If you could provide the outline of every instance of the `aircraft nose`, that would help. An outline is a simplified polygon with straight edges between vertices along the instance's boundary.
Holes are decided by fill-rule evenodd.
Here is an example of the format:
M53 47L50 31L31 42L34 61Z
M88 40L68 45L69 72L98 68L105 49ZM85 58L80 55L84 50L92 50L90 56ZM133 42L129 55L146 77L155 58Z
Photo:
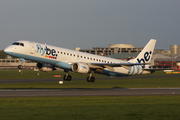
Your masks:
M13 47L12 46L8 46L8 47L4 49L4 52L7 54L11 52L13 52Z

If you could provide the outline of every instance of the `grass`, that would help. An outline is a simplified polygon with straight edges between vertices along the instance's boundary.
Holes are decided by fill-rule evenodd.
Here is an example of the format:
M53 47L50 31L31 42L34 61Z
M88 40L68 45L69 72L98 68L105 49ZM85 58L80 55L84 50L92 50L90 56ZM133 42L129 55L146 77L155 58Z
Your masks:
M65 88L155 88L162 87L160 88L171 87L180 87L180 77L176 77L158 78L143 78L131 79L131 77L128 77L128 79L124 79L120 77L116 79L111 79L99 80L98 78L106 77L106 76L95 74L96 80L94 83L89 83L85 80L87 75L85 75L74 73L70 73L73 77L74 78L79 78L84 77L84 80L73 81L73 80L69 82L70 81L64 81L64 83L65 84L61 85L58 84L59 78L54 78L54 75L56 75L59 73L62 75L65 73L61 71L50 72L52 73L47 73L41 72L39 76L36 75L36 72L32 71L24 71L23 74L20 73L16 71L0 71L0 76L4 76L4 80L9 79L23 79L24 81L27 79L54 79L54 82L42 82L22 83L1 83L0 85L0 89L32 89L37 88L41 89L48 88L54 89ZM157 73L146 75L140 75L143 76L155 76L164 75L171 76L171 74L166 74L162 72L157 72ZM12 76L7 76L5 77L5 75L10 75Z
M179 77L175 78L157 78L149 79L151 78L143 79L122 79L102 80L97 80L93 83L89 83L84 80L78 81L73 81L67 82L69 81L64 81L64 84L59 86L58 81L54 82L41 82L23 83L1 83L0 85L0 89L35 89L33 88L42 89L48 89L46 88L52 89L71 88L157 88L159 87L164 88L169 87L173 88L176 87L180 87L180 81Z
M54 75L61 75L63 77L66 73L62 71L59 70L47 73L48 72L43 72L39 71L40 75L37 75L38 72L37 71L29 70L22 70L22 72L20 72L17 70L0 70L0 79L5 79L3 80L10 79L58 79L60 78L55 78ZM85 78L89 75L87 74L78 74L73 72L69 72L70 75L74 78ZM96 74L93 75L98 78L101 77L105 77L107 76Z
M127 120L131 119L136 120L175 120L180 120L179 108L180 110L180 95L172 95L170 96L107 96L65 97L24 97L4 98L0 98L0 120L32 120L36 119L41 120L54 120L58 119L69 120L90 120L94 119L103 120L115 120L120 119ZM51 89L58 88L56 89L69 88L145 88L152 87L150 88L165 87L180 87L180 81L179 77L155 78L143 78L131 79L131 76L127 79L117 78L119 79L97 80L99 78L106 77L101 75L95 74L95 76L97 79L94 83L89 83L84 80L72 81L71 82L65 81L63 85L59 85L58 82L59 78L54 78L54 75L62 75L66 74L60 71L55 71L47 74L47 73L40 72L39 76L36 75L36 72L32 71L23 71L23 73L19 73L18 71L6 71L0 71L0 75L1 79L5 80L10 79L24 79L22 80L31 79L53 79L57 82L49 82L15 83L0 83L0 89L22 89L47 88ZM157 76L164 75L171 76L171 74L166 74L162 72L158 72L148 75L140 75L143 76ZM87 75L83 75L74 73L69 73L75 78L86 78Z
M8 79L58 79L60 78L55 78L54 75L59 75L64 76L66 73L62 71L59 70L47 73L48 72L41 72L40 70L39 74L40 73L39 77L37 74L38 73L37 71L29 70L22 70L22 72L20 72L17 70L0 70L0 79L5 79L3 80ZM164 77L164 75L169 76L173 74L167 74L162 71L158 71L156 72L151 74L145 75L135 75L139 77L148 76L159 76L163 75ZM68 73L74 78L85 78L90 74L80 74L72 72ZM98 78L107 77L107 76L99 74L93 74L94 77ZM133 75L132 77L134 77Z
M179 99L180 101L180 96L175 96L141 96L111 97L29 97L23 98L25 97L19 98L0 98L0 120L31 120L35 119L42 120L40 119L47 120L54 120L58 119L69 120L82 120L80 119L89 120L95 119L106 120L128 119L139 120L143 119L162 120L160 119L167 120L171 119L174 120L180 120L179 108L180 104Z

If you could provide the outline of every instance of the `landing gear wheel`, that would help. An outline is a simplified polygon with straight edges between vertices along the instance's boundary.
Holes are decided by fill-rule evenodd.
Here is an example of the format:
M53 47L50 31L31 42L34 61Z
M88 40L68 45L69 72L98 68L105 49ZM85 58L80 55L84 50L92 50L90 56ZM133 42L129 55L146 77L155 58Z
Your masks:
M68 82L69 80L70 82L72 78L69 74L67 77Z
M66 76L68 75L64 75L63 79L65 80L63 81L71 81L72 77L70 75Z
M95 81L95 77L92 76L91 78L91 82L94 82Z
M87 77L87 82L91 82L91 81L90 77Z
M18 69L22 69L23 68L22 65L18 65Z
M88 75L87 80L87 82L94 82L95 81L95 77L91 76L90 78Z

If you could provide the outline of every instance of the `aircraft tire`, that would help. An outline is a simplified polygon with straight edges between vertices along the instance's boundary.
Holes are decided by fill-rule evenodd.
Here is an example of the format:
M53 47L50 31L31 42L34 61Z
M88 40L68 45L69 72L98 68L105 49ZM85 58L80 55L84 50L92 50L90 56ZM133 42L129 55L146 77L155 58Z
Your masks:
M72 78L69 74L67 77L67 81L71 81Z
M22 65L18 65L18 69L22 69L23 68Z
M63 80L66 81L71 81L72 78L69 74L68 76L64 75Z
M91 79L89 79L89 75L86 80L88 81L86 82L91 82Z
M92 76L90 80L92 81L90 82L94 82L95 81L95 77Z
M95 77L92 76L89 80L89 75L87 78L87 82L94 82L95 81Z
M66 81L67 81L67 79L66 75L64 75L63 80Z

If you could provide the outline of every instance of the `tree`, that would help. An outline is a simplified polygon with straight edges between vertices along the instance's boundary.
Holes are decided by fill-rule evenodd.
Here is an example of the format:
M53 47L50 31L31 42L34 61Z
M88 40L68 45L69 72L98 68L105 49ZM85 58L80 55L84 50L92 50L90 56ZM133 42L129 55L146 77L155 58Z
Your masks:
M1 50L0 53L0 59L4 59L7 58L7 54L3 51L5 50Z

